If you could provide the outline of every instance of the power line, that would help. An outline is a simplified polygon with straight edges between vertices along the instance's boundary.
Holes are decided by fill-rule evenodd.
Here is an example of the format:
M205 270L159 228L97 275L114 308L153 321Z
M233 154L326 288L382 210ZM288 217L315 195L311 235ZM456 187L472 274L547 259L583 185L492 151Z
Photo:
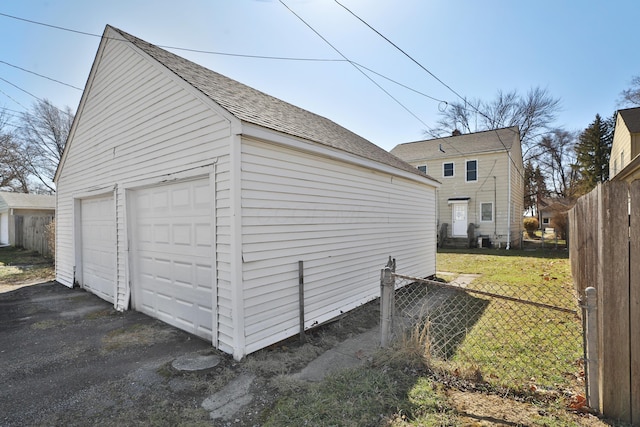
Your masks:
M45 102L44 100L40 98L28 91L3 78L1 76L0 79L8 84L29 95L41 102ZM72 118L73 118L73 115L63 110L52 104L51 104L54 108ZM4 94L15 102L17 103L27 110L29 110L27 108L4 92L1 92Z
M353 12L337 0L333 0L342 7L353 16L364 24L398 50L402 53L413 62L444 86L461 99L465 99L424 66L410 55L389 39Z
M379 84L363 71L353 62L346 57L343 53L332 44L308 23L301 17L290 8L283 0L278 1L311 30L335 51L348 62L358 71L375 85L382 91L421 123L427 128L430 129L430 127L420 118L386 90Z
M254 59L289 61L314 62L349 62L357 66L377 75L406 89L445 105L448 102L436 98L421 92L375 71L361 64L356 63L343 56L343 58L306 58L282 56L258 55L233 53L229 52L213 51L181 47L164 45L156 45L161 48L204 54ZM98 38L102 38L102 35L73 29L6 14L0 12L1 16L29 23L59 30ZM60 81L8 63L4 61L0 61L2 63L76 89L83 90L77 87ZM107 39L111 39L121 41L120 39L105 37ZM423 123L427 128L427 125Z
M383 78L404 88L413 92L440 103L448 104L447 101L436 98L424 93L410 87L404 84L392 79L373 70L365 66L354 61L351 61L351 63Z
M428 69L396 44L376 29L363 19L341 3L339 0L334 0L336 3L369 28L390 44L427 73L458 97L466 103L466 99L451 87L445 83ZM490 120L490 118L486 114L482 112L472 104L469 104L473 110L477 113ZM498 139L507 152L510 152L506 145L502 140L496 129L494 130ZM522 176L522 172L519 171L517 166L509 154L509 159L514 165L519 174Z
M18 101L9 95L1 89L0 88L0 93L1 93L14 102L22 107L26 110L28 110L28 108L26 107Z
M83 89L67 83L58 80L38 73L7 62L0 59L0 63L4 64L31 74L44 78L57 83L70 87L74 89L82 91Z

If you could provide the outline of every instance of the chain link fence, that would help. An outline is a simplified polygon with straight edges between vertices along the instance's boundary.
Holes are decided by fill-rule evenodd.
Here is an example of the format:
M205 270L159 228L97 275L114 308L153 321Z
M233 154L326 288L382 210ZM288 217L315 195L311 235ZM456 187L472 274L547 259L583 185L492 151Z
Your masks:
M583 387L583 338L581 317L578 304L571 291L542 286L514 287L498 284L486 285L471 277L460 276L448 283L405 276L388 270L387 280L391 285L393 302L382 300L382 345L404 345L419 346L432 366L441 368L464 379L518 391L554 390L559 391L576 390ZM385 315L390 314L385 323Z

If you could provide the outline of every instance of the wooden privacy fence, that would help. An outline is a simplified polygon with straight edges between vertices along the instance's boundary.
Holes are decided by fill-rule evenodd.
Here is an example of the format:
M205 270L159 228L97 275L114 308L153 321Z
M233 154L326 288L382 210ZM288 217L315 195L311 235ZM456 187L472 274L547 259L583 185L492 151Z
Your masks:
M15 246L39 252L43 257L52 257L53 255L49 242L49 233L52 232L50 226L54 218L54 215L15 215Z
M600 185L590 193L582 197L569 212L569 221L571 241L570 254L573 279L578 294L584 297L586 288L594 286L597 299L596 334L591 345L597 350L587 358L596 358L597 368L595 372L587 372L587 380L600 385L589 401L597 403L595 409L607 417L640 426L640 180L631 183L612 181ZM586 336L593 335L593 331L586 330Z

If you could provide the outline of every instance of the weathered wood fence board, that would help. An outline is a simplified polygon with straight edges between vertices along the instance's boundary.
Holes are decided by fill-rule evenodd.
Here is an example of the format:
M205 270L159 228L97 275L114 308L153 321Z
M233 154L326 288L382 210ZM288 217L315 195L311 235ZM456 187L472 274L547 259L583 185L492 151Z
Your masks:
M640 181L634 181L630 187L630 226L629 245L630 287L629 301L630 307L630 317L629 321L630 325L631 359L631 406L632 410L631 417L634 423L640 423Z
M53 255L49 246L48 233L48 227L54 218L52 215L15 215L15 246L39 252L42 256L49 257Z
M608 417L640 425L640 217L640 181L630 185L624 182L609 182L599 186L590 193L580 199L569 214L572 239L570 250L573 277L577 292L583 297L586 286L596 287L598 300L598 373L589 373L590 382L596 374L599 381L599 411Z

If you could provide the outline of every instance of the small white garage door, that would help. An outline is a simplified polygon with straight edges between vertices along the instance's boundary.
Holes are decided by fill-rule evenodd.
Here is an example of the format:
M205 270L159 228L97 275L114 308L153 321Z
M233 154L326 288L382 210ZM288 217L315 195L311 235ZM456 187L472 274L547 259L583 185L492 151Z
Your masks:
M80 285L89 291L110 302L114 303L115 279L116 275L115 268L115 243L116 239L114 199L112 195L101 197L80 200L81 220L81 274L79 278Z
M213 335L213 268L214 262L213 239L213 198L208 179L181 182L133 191L130 200L132 207L131 217L132 221L131 229L133 238L132 274L133 278L132 289L133 306L137 310L201 337L211 340Z
M5 245L9 244L9 238L8 233L9 229L8 222L8 213L0 213L0 244Z

